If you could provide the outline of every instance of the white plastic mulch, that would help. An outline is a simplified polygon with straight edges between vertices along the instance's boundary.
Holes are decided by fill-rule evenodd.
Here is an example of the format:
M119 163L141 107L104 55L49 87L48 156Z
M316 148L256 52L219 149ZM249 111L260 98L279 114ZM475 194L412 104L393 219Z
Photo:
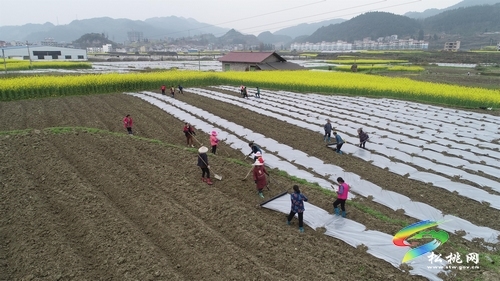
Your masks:
M428 205L413 201L407 197L391 191L384 190L380 187L362 179L356 174L346 172L339 167L325 163L321 160L285 145L200 109L172 98L149 92L133 95L159 107L179 119L193 124L200 130L209 134L214 128L213 123L217 125L220 138L233 148L241 150L244 155L249 146L241 138L253 140L266 150L274 154L266 154L266 164L272 168L278 168L286 171L291 175L317 183L324 188L330 189L330 185L338 176L342 176L352 187L353 192L362 196L373 196L374 201L389 207L394 210L403 209L407 215L422 220L447 220L438 227L450 232L462 230L466 232L465 239L482 238L489 242L495 242L500 232L489 228L477 226L469 222L453 216L445 215L440 211ZM392 244L392 235L374 231L366 231L364 226L347 219L336 217L308 203L305 218L305 223L313 228L324 227L328 230L326 234L340 239L353 246L364 244L368 247L368 253L385 260L398 267L402 258L408 249L397 247ZM404 175L409 175L424 181L432 181L435 186L448 189L449 179L435 174L418 171L414 168L400 162L396 163L383 155L373 154L365 150L358 149L348 152L369 161L380 167L387 167L393 172ZM312 120L302 121L295 117L288 117L291 111L277 113L268 109L263 109L264 102L246 100L242 102L229 95L196 89L188 89L192 92L247 108L252 108L256 112L280 119L301 127L311 127ZM429 261L424 258L412 260L413 274L421 275L433 280L439 280L436 270L430 270L423 264ZM285 213L289 212L290 205L288 197L282 205L279 198L268 203L265 207ZM469 186L461 184L456 187L464 190L461 195L473 196L472 192L464 192ZM303 169L311 169L315 172L325 176L328 180L316 177ZM456 172L453 167L444 165L443 171L448 174ZM401 151L391 150L391 157L397 157L409 159L404 155L396 155ZM327 118L310 117L317 119L316 124ZM305 168L298 167L293 163L301 163ZM315 130L322 133L322 125ZM199 118L207 119L209 124ZM278 109L277 105L274 110Z

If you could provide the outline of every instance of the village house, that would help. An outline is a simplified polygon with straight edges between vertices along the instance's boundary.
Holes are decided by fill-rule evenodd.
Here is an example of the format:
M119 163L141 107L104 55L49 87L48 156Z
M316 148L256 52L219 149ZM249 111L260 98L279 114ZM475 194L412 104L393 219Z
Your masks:
M301 70L305 68L295 63L288 62L278 54L274 52L231 52L218 59L222 64L222 71L246 71L269 70Z

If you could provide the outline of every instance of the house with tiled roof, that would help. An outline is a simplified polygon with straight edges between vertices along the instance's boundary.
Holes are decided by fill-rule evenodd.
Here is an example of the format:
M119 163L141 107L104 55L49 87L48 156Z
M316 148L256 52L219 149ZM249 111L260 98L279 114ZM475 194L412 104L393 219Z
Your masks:
M275 52L231 52L218 59L222 64L223 71L247 71L270 70L302 70L305 68L295 63L288 62L283 58Z

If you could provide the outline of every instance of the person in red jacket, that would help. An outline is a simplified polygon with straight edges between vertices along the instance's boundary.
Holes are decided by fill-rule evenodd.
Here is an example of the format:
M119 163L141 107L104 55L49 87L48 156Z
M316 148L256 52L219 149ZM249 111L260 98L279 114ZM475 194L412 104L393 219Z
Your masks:
M267 184L267 180L266 175L269 176L269 175L264 166L264 162L262 158L260 158L256 160L254 164L253 175L254 182L256 183L256 187L258 191L258 195L262 198L264 198L263 192L262 191Z
M162 95L165 95L166 87L165 85L162 85L161 88Z
M124 117L123 122L125 128L126 128L129 135L133 135L132 129L133 123L133 121L129 113Z

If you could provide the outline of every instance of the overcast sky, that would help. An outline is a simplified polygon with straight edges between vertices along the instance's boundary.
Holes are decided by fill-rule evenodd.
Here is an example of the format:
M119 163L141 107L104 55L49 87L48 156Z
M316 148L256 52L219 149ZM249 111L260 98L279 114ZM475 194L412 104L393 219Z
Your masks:
M175 16L194 19L201 22L228 28L234 28L242 33L255 34L265 31L273 31L303 23L309 23L338 18L348 19L369 11L383 11L398 14L403 14L409 11L423 11L430 8L442 9L461 2L461 0L249 0L245 1L239 0L0 0L0 26L17 25L23 25L29 23L43 23L50 22L56 25L65 25L74 20L78 20L99 17L124 18L135 20L143 20L154 17Z

